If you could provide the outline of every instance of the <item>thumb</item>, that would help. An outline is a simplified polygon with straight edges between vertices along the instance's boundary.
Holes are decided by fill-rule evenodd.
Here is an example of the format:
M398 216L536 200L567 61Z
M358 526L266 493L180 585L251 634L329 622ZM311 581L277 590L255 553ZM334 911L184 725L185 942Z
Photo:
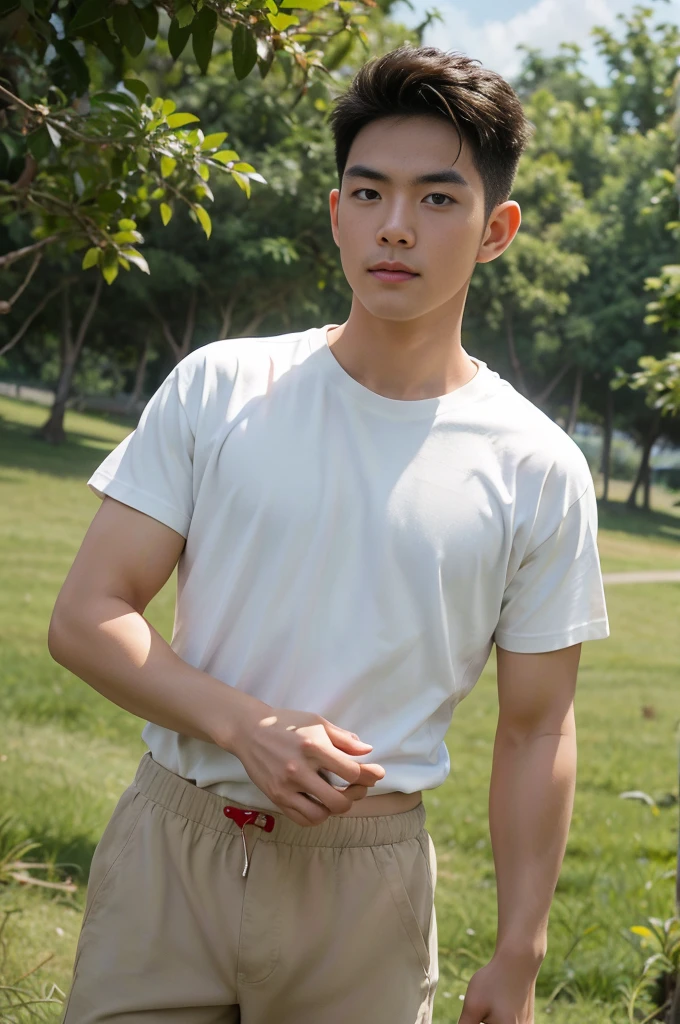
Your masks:
M373 749L372 745L361 741L357 735L333 724L322 718L326 731L334 746L347 753L358 755L368 753Z

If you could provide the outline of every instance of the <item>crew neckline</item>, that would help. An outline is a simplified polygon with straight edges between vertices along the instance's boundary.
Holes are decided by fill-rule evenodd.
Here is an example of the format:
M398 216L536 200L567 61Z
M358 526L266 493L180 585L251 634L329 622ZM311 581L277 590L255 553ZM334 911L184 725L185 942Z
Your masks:
M328 341L328 331L340 325L328 324L319 328L312 328L309 333L310 351L320 353L329 376L349 395L366 407L383 414L406 419L431 418L449 409L469 404L489 393L490 385L499 380L498 375L489 369L484 361L472 356L468 356L478 367L476 375L462 386L440 396L422 399L393 399L373 391L355 379L343 368L334 355Z

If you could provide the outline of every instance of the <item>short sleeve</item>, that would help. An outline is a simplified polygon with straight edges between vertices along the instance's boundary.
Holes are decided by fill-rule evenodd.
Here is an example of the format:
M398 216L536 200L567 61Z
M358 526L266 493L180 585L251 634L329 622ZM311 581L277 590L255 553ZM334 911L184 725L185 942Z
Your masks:
M107 495L156 519L183 536L187 536L193 510L193 460L195 435L187 409L185 384L186 366L180 363L168 376L146 405L136 429L113 450L89 479L88 486L100 499Z
M609 631L602 578L597 547L597 508L593 486L591 482L582 496L571 505L555 530L537 546L527 552L518 569L506 587L494 639L499 647L515 653L539 653L552 651L590 640L607 638Z

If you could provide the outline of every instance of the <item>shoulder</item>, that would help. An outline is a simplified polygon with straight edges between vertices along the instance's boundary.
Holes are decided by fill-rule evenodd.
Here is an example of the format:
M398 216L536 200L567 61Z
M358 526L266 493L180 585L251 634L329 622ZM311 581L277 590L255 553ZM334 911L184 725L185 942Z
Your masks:
M179 395L190 411L197 413L215 399L221 404L228 398L237 382L247 391L252 388L257 389L262 381L266 381L273 365L280 369L283 364L291 365L304 359L310 354L309 341L309 331L299 331L276 336L224 339L210 342L191 352L179 362L172 372L176 378Z
M533 403L514 389L508 382L499 379L493 402L493 414L495 422L494 439L499 455L514 478L518 490L539 488L544 497L546 490L554 495L561 494L568 506L579 498L593 482L586 457L573 439L554 421Z

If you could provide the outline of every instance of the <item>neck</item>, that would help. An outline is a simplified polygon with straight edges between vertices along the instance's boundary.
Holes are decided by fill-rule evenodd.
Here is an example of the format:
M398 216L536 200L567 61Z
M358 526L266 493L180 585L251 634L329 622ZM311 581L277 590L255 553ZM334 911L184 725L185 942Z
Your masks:
M370 313L354 295L350 314L345 324L328 330L328 343L334 356L345 371L365 387L385 397L406 400L424 399L442 396L462 386L474 377L477 367L464 350L461 342L462 308L452 312L450 308L443 307L416 319L404 321L382 319Z

